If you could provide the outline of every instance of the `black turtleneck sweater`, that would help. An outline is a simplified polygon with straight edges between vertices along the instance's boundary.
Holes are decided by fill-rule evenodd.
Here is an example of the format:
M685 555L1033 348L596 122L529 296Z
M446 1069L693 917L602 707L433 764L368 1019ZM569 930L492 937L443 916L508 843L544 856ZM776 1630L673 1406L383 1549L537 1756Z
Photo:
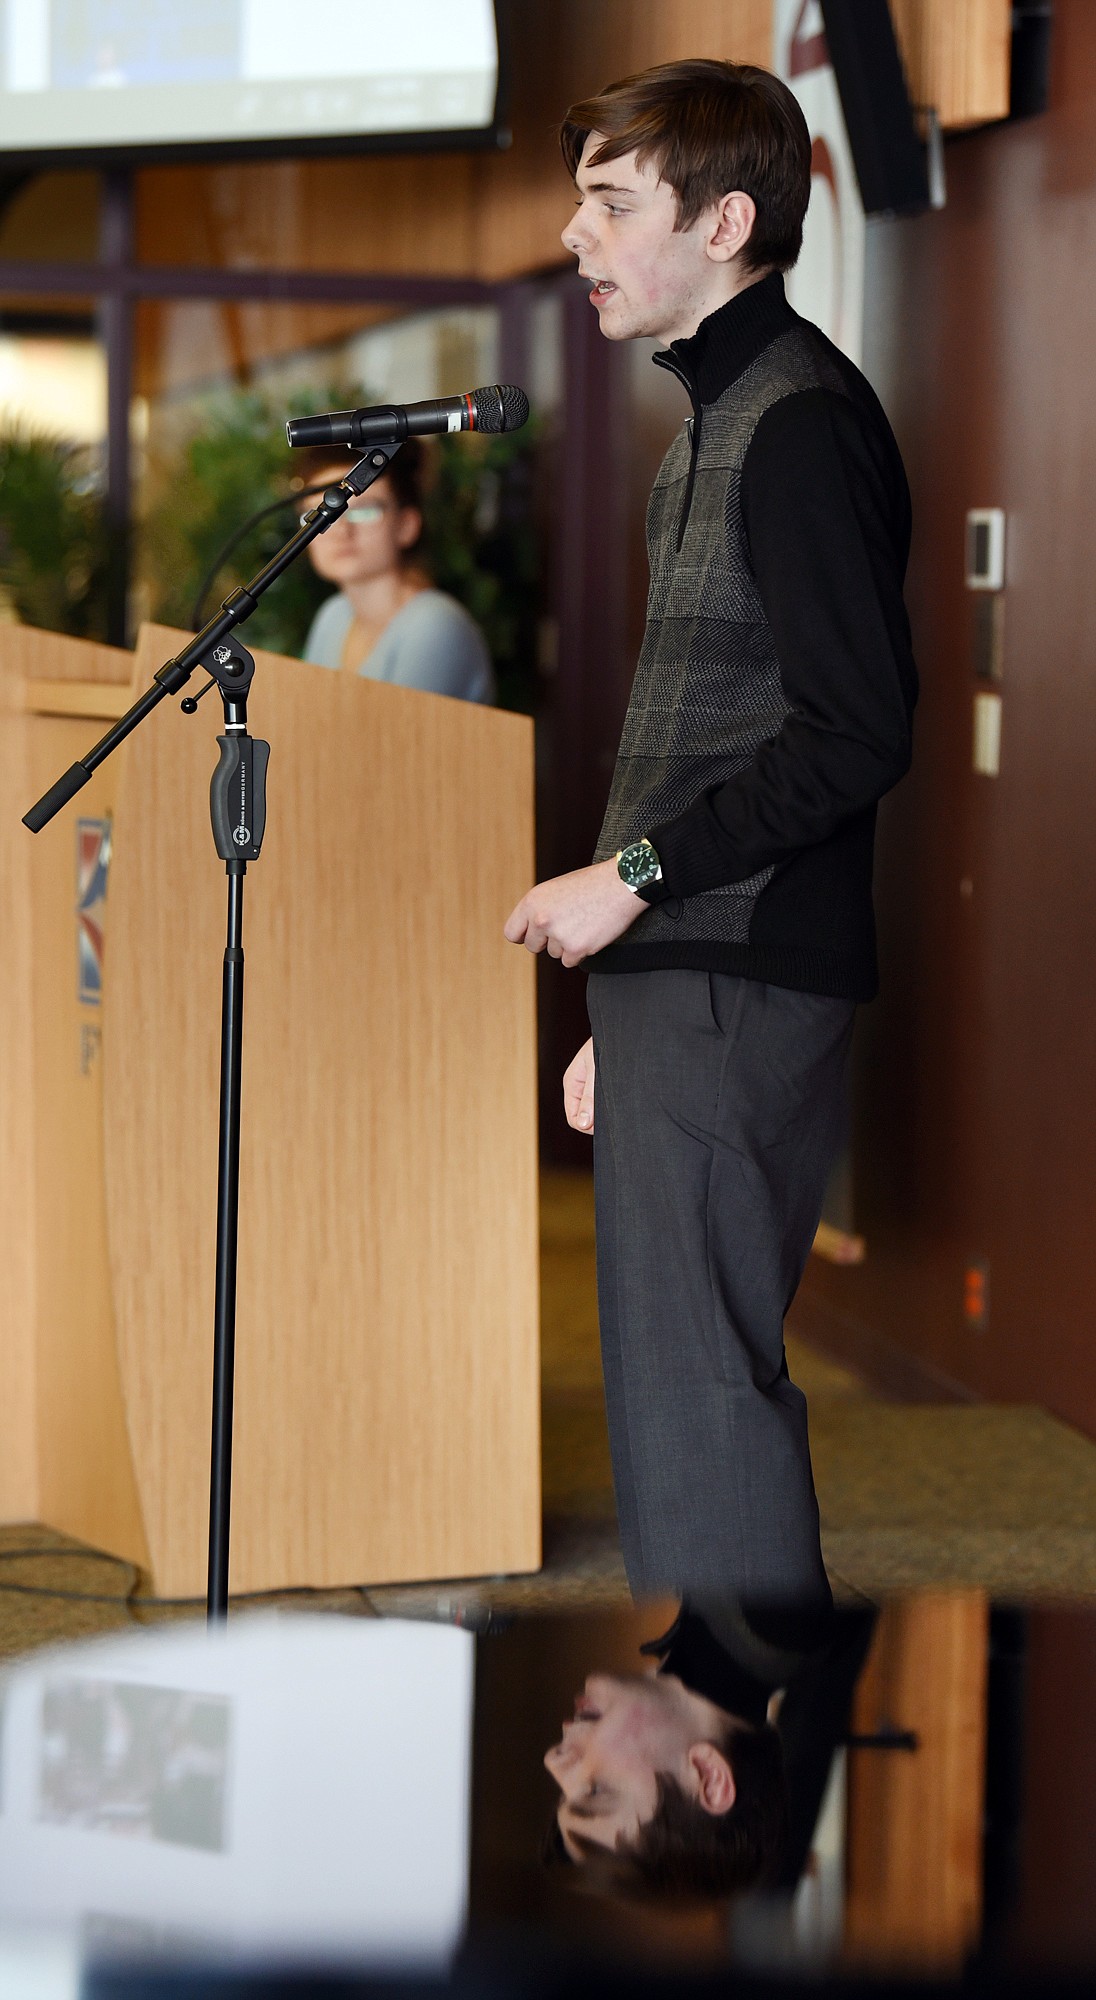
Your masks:
M641 1653L659 1658L659 1672L677 1676L687 1688L757 1728L765 1722L769 1701L776 1690L785 1688L813 1661L819 1659L833 1629L833 1608L827 1597L825 1602L797 1605L747 1605L731 1599L683 1602L674 1622L665 1634L640 1646Z
M644 893L651 907L618 942L589 960L590 971L621 972L667 965L723 970L798 989L857 1000L871 998L877 983L871 877L876 803L907 770L917 683L902 592L910 535L909 494L897 445L874 391L853 364L787 304L781 275L774 273L743 291L655 360L678 375L692 402L693 416L668 453L651 496L647 532L651 576L648 621L597 858L647 834L660 856L664 880Z

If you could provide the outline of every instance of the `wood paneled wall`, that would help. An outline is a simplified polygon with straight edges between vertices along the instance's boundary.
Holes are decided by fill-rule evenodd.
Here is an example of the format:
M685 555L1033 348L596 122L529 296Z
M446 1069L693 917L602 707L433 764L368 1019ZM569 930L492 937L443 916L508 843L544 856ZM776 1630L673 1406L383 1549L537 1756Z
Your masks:
M338 270L462 277L476 273L476 181L484 166L483 157L463 152L146 167L138 174L137 245L140 259L157 264Z
M962 129L1007 116L1010 90L1011 0L889 0L902 52L911 96L917 106L933 106L944 130Z

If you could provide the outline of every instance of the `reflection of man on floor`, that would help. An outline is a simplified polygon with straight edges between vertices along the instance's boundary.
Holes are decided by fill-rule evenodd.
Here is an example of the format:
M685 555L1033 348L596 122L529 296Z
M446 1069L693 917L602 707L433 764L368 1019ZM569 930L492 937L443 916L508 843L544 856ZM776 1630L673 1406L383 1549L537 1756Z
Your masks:
M577 257L607 338L657 336L693 407L656 480L648 516L650 587L647 626L595 864L533 888L509 916L505 935L570 967L586 963L592 1035L564 1078L569 1122L595 1135L599 1316L618 1518L632 1592L731 1590L749 1597L827 1603L803 1398L787 1377L782 1326L812 1242L840 1129L844 1070L855 1005L876 990L871 874L876 802L906 770L916 680L901 592L910 534L908 490L896 445L879 403L861 374L786 302L781 273L796 261L810 186L810 137L788 89L763 70L700 60L664 66L611 87L568 113L562 141L579 200L562 240Z
M560 1790L554 1858L578 1864L607 1889L667 1897L723 1897L756 1885L791 1894L804 1868L836 1748L847 1730L853 1692L874 1626L873 1610L798 1616L723 1601L685 1605L669 1632L640 1649L659 1661L656 1673L629 1677L592 1673L575 1701L574 1716L543 1761Z

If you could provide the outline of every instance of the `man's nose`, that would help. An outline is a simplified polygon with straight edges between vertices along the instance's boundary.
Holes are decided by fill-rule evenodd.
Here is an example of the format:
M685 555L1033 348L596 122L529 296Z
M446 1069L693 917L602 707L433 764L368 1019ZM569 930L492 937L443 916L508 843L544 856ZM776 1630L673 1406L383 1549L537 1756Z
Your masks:
M564 246L572 255L581 256L584 249L588 248L591 241L591 234L588 224L583 220L582 211L578 210L568 221L561 233L561 240Z
M546 1752L543 1760L546 1768L553 1774L569 1769L573 1765L580 1754L580 1747L570 1729L570 1725L564 1725L564 1734L560 1742L550 1747Z

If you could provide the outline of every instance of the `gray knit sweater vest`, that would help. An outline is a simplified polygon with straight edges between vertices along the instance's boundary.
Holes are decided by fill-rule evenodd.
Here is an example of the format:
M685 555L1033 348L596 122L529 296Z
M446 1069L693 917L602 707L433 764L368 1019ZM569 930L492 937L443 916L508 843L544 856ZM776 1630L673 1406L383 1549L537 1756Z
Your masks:
M818 387L846 394L840 374L809 327L796 323L772 341L719 398L686 424L664 458L648 504L647 529L650 582L646 629L595 859L605 860L751 763L761 746L777 735L788 711L773 639L746 550L739 499L742 464L759 420L775 401L801 390ZM637 945L745 944L756 900L774 872L769 868L744 880L654 906L632 925L627 942ZM691 495L692 426L700 422Z

